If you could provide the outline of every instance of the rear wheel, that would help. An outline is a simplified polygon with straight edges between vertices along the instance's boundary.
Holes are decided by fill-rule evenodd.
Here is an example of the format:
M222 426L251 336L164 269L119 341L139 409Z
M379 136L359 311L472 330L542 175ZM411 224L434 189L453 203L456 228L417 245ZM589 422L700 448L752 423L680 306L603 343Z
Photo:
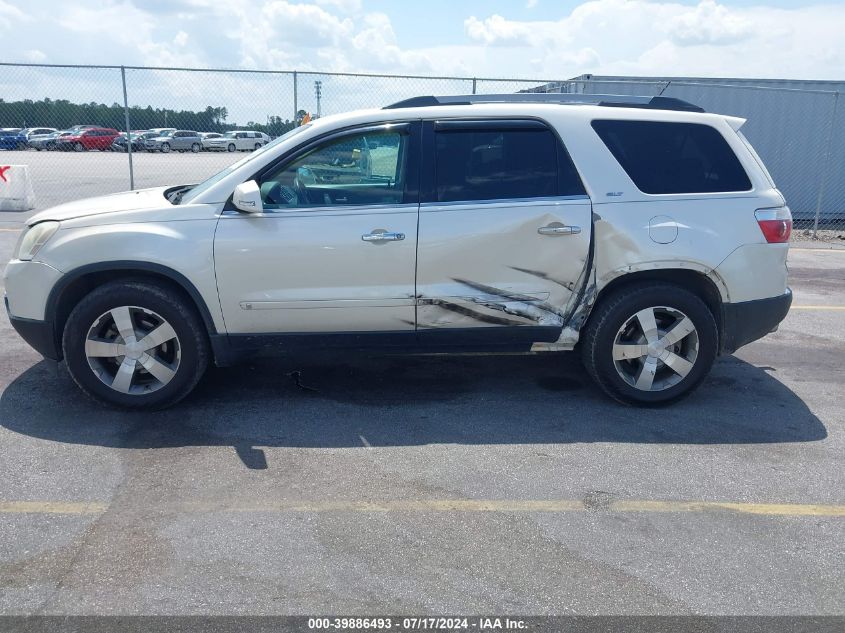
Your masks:
M193 307L172 292L152 284L140 282L115 282L100 287L89 294L74 308L65 326L63 336L63 350L69 373L80 388L90 396L103 403L131 409L159 409L173 405L191 392L205 371L209 358L208 344L203 324Z
M697 296L681 287L663 283L645 283L630 286L615 293L599 304L582 336L581 346L582 358L586 368L601 388L612 397L623 403L649 405L663 404L675 401L687 395L699 385L710 371L718 350L718 332L715 318L705 303Z
M76 142L73 146L74 151L79 152L81 152L85 150L84 146L80 142Z

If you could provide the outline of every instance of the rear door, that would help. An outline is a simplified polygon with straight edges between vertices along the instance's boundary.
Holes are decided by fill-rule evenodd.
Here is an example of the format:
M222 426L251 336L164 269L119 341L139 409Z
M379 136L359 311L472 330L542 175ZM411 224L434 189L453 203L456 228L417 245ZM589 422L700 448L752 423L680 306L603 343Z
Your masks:
M473 343L529 346L533 342L557 340L570 305L583 283L590 249L591 204L572 161L557 134L543 122L532 119L506 120L434 120L424 123L424 153L417 270L417 320L419 337L432 343L455 344Z

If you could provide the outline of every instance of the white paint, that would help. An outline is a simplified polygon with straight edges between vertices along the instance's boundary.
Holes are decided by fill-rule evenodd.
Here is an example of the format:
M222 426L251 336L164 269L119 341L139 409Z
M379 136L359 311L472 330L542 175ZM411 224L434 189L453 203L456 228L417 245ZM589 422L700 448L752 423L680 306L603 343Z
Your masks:
M35 208L35 196L28 165L4 165L0 162L0 211L27 211Z

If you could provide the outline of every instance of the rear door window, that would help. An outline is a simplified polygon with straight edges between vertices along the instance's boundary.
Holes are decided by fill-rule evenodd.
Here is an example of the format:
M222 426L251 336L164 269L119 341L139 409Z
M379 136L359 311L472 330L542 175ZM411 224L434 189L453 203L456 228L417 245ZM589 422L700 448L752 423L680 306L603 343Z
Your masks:
M519 121L524 126L503 124L497 129L497 121L447 121L435 123L436 201L442 202L534 198L573 195L584 195L585 191L571 160L552 131L540 122Z
M689 123L617 120L593 120L592 127L638 188L647 194L668 194L738 192L751 190L751 184L747 174L732 149L719 131L709 125Z

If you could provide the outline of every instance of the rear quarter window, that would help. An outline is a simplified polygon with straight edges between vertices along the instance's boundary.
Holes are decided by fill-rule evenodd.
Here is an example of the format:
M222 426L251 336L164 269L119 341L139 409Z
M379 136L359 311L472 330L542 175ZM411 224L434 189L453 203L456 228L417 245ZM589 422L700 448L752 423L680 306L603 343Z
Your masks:
M616 120L593 120L592 127L637 187L644 193L656 194L711 193L749 191L752 187L747 174L732 149L719 131L708 125L692 123Z

